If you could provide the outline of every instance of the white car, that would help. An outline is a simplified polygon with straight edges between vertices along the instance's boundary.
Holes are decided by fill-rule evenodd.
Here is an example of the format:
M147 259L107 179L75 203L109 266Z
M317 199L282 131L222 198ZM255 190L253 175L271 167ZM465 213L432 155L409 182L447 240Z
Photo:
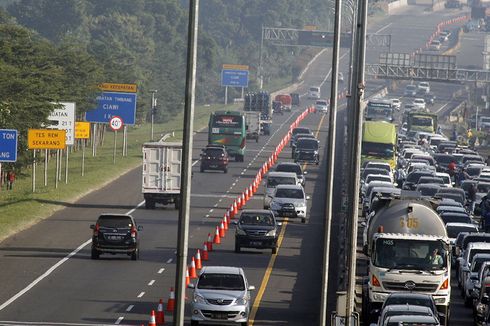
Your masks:
M302 186L298 185L278 185L275 189L272 199L270 203L270 209L274 212L274 216L281 217L300 218L302 223L306 223L307 213L307 206L306 202L309 197L305 194Z
M425 82L421 81L423 82L419 82L417 88L418 88L418 92L425 95L430 93L430 86L429 82Z
M441 42L438 40L433 40L429 45L429 50L436 51L440 50L441 46Z
M393 98L395 99L391 99L392 106L397 110L400 110L401 108L401 106L402 102L397 98Z
M315 104L315 108L317 112L326 113L328 112L328 101L324 100L317 100Z
M320 87L310 87L308 91L308 98L311 99L320 99Z
M424 99L422 98L415 98L412 103L413 104L417 107L417 109L421 110L425 110L426 108L426 104Z
M453 186L453 184L451 178L449 174L444 172L436 172L436 177L443 179L444 182L443 186L447 188L452 188Z

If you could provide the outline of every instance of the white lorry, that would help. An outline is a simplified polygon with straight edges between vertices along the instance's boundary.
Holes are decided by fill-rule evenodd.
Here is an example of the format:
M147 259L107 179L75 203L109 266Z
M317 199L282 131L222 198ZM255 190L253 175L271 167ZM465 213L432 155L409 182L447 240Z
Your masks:
M246 126L246 137L249 139L255 139L256 142L258 142L260 133L261 131L261 112L257 111L244 111Z
M173 203L178 210L181 202L181 176L182 154L182 142L161 142L149 142L143 144L143 162L142 185L142 191L145 201L145 207L148 209L154 209L157 202L165 205Z
M429 202L423 200L409 199L395 199L385 201L383 206L370 217L367 227L367 235L364 250L369 259L368 281L363 287L363 311L370 320L376 315L387 297L390 293L402 291L428 294L432 295L438 309L441 325L447 325L450 313L450 301L451 287L450 283L451 265L450 245L445 226L442 220L432 208Z

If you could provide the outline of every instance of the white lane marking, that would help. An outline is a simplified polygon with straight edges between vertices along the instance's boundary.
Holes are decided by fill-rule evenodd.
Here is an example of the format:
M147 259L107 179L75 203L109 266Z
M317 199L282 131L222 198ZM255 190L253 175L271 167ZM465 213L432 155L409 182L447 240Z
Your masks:
M155 280L151 280L148 284L148 286L152 286L155 282Z
M161 274L165 271L165 268L160 268L158 272L156 273Z
M170 264L172 262L173 258L169 258L166 262L168 264Z
M129 305L126 310L126 312L130 312L134 307L134 305Z
M216 203L212 206L216 208L218 205L218 203Z
M211 213L215 210L211 209L210 208L209 213Z
M391 23L388 24L382 27L377 31L373 34L377 34L387 28L393 24Z
M138 298L140 298L144 296L145 294L145 292L141 292L137 297Z
M449 105L449 102L445 104L438 109L435 113L437 114L448 105Z
M205 217L207 218L211 215L208 214L206 214Z
M126 213L127 214L131 214L137 209L142 206L145 202L146 201L143 201L138 204L137 205L137 206Z
M55 270L69 259L79 252L81 250L90 243L91 243L92 239L89 239L65 257L59 261L50 268L47 271L37 278L27 286L12 297L1 305L0 306L0 311L4 309L20 297L31 289L41 281L48 276Z
M192 166L194 166L201 160L199 159L195 161L192 163Z
M115 324L118 325L121 323L124 318L124 317L120 316L116 321Z

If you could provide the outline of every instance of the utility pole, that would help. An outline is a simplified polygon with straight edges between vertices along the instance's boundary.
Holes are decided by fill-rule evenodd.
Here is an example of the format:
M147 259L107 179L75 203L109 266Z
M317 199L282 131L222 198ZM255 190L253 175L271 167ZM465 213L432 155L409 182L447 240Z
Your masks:
M155 94L159 91L157 90L150 90L151 94L152 92L151 109L151 141L155 140L154 139L154 116L156 112L157 100L157 99L155 96Z
M327 170L326 191L327 197L325 209L325 228L324 232L322 284L322 288L320 312L320 325L325 326L329 324L328 307L328 292L329 270L331 227L333 208L333 186L335 159L336 123L337 113L338 74L340 39L341 15L341 8L342 0L335 0L335 17L334 34L332 58L332 69L331 82L330 105L328 137L327 160Z
M181 182L181 200L179 212L177 254L175 287L176 289L176 303L174 311L174 325L183 326L184 322L185 296L186 285L185 280L187 263L190 211L191 189L192 157L193 131L193 127L195 100L196 69L197 51L199 0L189 0L189 7L188 31L187 50L187 63L186 74L185 97L183 140L182 159Z

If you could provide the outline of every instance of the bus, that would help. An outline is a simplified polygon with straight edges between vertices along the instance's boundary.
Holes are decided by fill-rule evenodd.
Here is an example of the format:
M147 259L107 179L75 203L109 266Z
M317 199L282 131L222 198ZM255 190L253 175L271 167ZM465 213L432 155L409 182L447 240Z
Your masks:
M365 120L380 120L384 121L393 122L394 120L393 113L394 115L394 109L391 100L383 99L370 99L367 103L366 113Z
M365 121L363 125L361 156L361 164L367 161L376 161L387 162L394 169L396 165L396 155L397 133L395 124L384 121Z
M242 112L234 111L218 111L211 113L208 128L208 144L224 145L229 155L235 158L235 161L243 163L246 146L246 128L245 117Z

